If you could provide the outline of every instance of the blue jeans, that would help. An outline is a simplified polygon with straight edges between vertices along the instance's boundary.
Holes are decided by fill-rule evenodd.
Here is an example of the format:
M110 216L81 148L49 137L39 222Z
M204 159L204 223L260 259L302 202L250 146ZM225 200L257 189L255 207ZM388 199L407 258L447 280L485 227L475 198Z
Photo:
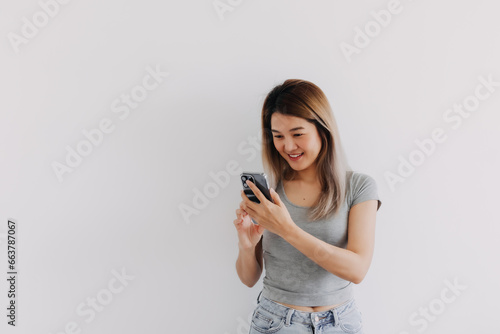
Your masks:
M327 311L315 312L306 312L287 307L283 305L261 296L262 290L257 298L257 306L254 311L252 317L249 334L268 334L272 333L285 334L294 334L311 333L318 334L322 333L329 334L343 333L358 334L363 334L362 313L357 307L354 297L353 298Z

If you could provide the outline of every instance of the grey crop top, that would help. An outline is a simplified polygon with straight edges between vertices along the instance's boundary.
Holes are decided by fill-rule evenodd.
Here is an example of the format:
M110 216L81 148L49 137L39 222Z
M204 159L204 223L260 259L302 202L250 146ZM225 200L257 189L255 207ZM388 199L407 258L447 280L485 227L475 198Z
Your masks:
M264 230L263 235L263 253L265 272L263 283L262 296L275 301L300 306L323 306L343 303L353 297L352 282L343 279L329 272L310 259L282 238L274 233ZM354 205L367 200L378 200L377 211L382 203L378 196L376 181L369 175L357 172L347 171L347 191L346 200L339 213L334 215L328 220L323 219L313 222L307 222L307 216L308 208L292 204L288 199L280 182L277 186L276 191L287 208L295 224L308 233L330 244L343 248L347 247L347 230L349 209Z

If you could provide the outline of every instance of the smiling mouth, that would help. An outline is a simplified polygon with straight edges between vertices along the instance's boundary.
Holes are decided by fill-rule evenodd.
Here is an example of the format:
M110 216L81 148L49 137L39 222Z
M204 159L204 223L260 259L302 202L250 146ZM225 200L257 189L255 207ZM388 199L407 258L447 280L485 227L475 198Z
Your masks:
M303 156L304 152L302 153L301 154L297 156L296 154L296 156L292 156L288 154L289 158L293 161L295 161L299 159Z

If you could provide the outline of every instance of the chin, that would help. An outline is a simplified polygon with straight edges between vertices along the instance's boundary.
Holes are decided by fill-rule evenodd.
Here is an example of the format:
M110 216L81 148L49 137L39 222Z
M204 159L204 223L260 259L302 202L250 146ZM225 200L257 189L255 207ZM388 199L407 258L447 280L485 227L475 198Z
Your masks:
M290 168L296 171L299 171L307 169L309 166L310 165L305 165L305 167L302 166L300 167L295 166L295 167L291 164L289 164Z

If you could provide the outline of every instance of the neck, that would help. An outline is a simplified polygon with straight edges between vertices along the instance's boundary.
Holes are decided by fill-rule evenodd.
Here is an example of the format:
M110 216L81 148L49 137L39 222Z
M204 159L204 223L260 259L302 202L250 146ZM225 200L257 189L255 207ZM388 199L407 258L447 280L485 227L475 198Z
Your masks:
M309 168L304 170L299 171L295 172L297 173L296 180L307 184L316 184L319 182L317 173L316 172L315 166L310 166Z

